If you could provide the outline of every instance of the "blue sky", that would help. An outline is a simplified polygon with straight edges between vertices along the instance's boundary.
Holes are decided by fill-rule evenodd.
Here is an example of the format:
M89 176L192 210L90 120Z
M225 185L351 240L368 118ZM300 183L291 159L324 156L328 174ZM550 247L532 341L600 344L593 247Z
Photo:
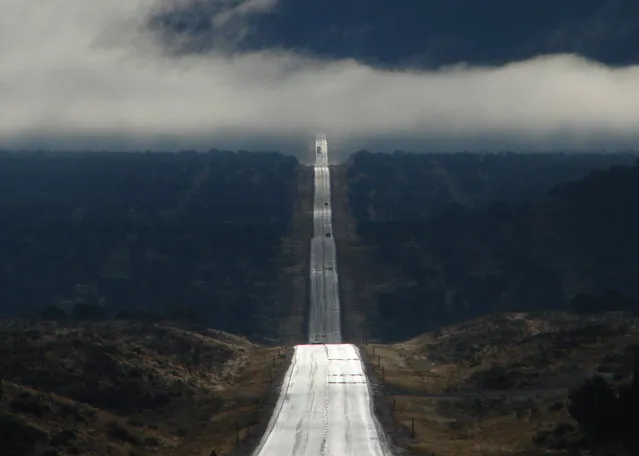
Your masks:
M577 148L625 147L636 144L639 113L639 66L633 66L636 26L627 16L639 7L628 1L569 1L572 10L545 0L532 3L530 9L509 7L506 1L477 2L454 0L448 2L408 1L389 2L273 0L222 1L176 0L117 2L110 0L0 0L0 148L117 149L229 148L278 149L303 156L314 132L326 132L337 150L347 153L361 147L386 149Z

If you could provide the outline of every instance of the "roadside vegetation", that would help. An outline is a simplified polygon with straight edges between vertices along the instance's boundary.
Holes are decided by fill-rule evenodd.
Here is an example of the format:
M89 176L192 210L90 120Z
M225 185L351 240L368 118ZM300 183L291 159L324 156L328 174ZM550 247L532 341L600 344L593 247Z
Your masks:
M0 443L3 455L12 456L77 454L82 455L209 455L214 448L219 455L230 455L255 427L268 420L274 401L275 387L288 365L291 349L286 347L260 347L242 338L203 327L134 321L114 321L91 323L3 321L0 329L0 375L2 379L0 394Z
M625 314L611 313L590 317L558 312L508 313L496 314L445 327L403 342L389 345L367 344L362 347L373 381L379 384L377 401L381 416L387 416L385 424L396 444L419 454L446 456L493 455L530 456L544 454L571 455L590 450L595 455L612 454L632 456L637 453L637 440L633 428L637 418L637 357L639 353L639 319Z

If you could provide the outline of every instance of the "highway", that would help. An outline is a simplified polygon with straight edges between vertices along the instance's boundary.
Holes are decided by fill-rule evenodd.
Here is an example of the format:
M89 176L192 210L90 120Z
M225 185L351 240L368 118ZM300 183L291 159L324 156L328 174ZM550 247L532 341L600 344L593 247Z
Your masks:
M390 454L383 451L379 438L378 425L372 414L369 388L357 349L351 344L315 344L296 346L293 360L285 378L280 396L265 436L256 450L255 455L270 456L382 456Z
M311 240L310 259L311 276L310 281L310 302L308 336L310 343L342 343L340 317L340 308L338 288L338 279L336 259L336 248L332 230L332 220L330 182L330 173L328 165L328 147L326 137L318 134L315 141L316 161L314 168L314 235Z
M309 344L296 346L294 356L285 376L276 406L267 428L253 456L391 456L382 430L373 413L371 390L366 377L358 349L354 345L342 343L335 243L333 237L327 139L325 135L317 135L315 142L316 161L314 168L314 235L311 240L310 269L310 293L308 335Z

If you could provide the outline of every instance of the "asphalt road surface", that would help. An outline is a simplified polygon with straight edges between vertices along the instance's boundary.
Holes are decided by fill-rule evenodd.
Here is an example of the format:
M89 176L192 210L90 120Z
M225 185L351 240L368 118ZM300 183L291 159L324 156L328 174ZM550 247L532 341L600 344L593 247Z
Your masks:
M338 277L336 259L336 249L332 231L332 220L330 182L330 173L328 165L328 149L326 136L317 136L316 141L316 162L314 168L314 236L311 241L310 265L311 269L310 288L310 302L308 336L310 343L342 343L340 317L340 306L338 288Z
M379 426L371 410L370 392L357 349L351 344L315 344L296 346L294 358L285 378L279 400L264 437L254 455L267 456L383 456L388 454L385 443L380 440Z
M315 187L314 198L314 236L311 240L310 302L308 335L309 345L296 345L293 360L286 374L277 404L266 431L253 456L391 456L382 431L374 415L370 387L364 373L363 366L358 350L352 344L342 344L335 243L332 234L332 218L330 200L330 179L328 163L326 136L317 136L316 141Z

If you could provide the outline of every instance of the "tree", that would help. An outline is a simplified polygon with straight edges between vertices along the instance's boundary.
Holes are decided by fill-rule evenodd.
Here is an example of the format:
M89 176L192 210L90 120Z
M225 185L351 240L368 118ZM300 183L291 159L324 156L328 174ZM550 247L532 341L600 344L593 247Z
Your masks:
M571 416L578 422L579 426L585 433L589 437L599 441L608 441L618 430L618 420L620 409L617 399L617 395L613 387L605 381L603 377L599 376L595 376L588 380L581 387L571 390L569 394L570 403L568 410Z
M573 311L577 313L585 314L590 313L599 313L605 311L605 304L599 297L592 293L583 292L578 294L571 299L569 304L569 308Z
M41 320L50 321L64 320L67 316L66 312L65 312L56 305L51 305L41 308L38 313L38 316Z
M102 306L91 304L76 304L73 309L72 313L72 317L77 320L84 321L102 321L106 319L106 309Z

